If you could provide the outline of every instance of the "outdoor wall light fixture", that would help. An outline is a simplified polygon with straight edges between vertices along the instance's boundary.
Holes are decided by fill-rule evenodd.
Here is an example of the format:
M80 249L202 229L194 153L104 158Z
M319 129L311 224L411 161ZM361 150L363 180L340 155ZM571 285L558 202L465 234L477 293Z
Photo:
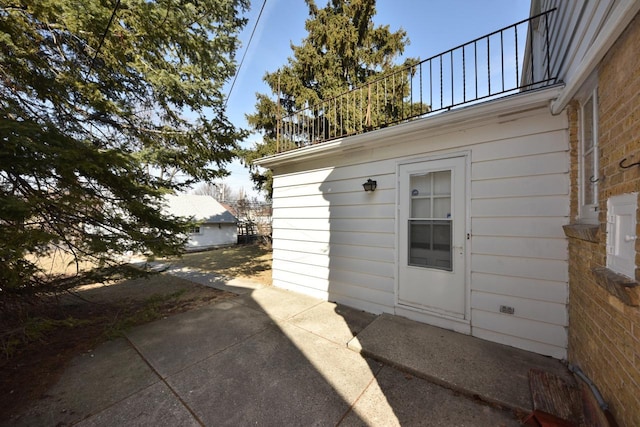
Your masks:
M374 192L377 187L377 183L376 181L369 178L363 185L365 192L370 192L368 191Z

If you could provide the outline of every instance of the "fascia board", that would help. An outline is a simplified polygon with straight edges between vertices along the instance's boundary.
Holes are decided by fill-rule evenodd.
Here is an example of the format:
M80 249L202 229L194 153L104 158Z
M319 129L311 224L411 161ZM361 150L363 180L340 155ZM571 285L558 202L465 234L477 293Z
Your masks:
M558 97L562 89L563 85L556 85L551 87L508 96L436 114L401 124L357 135L342 138L282 153L264 157L253 162L256 165L267 168L271 168L292 162L323 157L361 148L373 148L379 145L383 145L391 138L401 135L431 131L445 131L449 129L461 129L479 121L486 121L487 117L496 117L506 114L511 115L537 107L545 107L554 99Z

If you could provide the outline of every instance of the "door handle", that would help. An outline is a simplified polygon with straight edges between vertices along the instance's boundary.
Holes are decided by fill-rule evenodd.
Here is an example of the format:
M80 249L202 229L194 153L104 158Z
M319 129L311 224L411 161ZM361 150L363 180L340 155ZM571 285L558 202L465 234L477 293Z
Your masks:
M624 239L626 243L627 242L633 241L637 239L637 236L625 235Z

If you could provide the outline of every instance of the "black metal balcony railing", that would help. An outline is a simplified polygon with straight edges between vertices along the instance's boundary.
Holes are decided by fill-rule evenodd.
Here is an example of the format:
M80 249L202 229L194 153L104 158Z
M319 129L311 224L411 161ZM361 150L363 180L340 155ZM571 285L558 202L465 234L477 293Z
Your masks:
M550 65L549 20L553 9L514 24L419 62L380 77L340 95L282 117L278 121L278 152L284 152L338 138L370 131L489 98L532 89L555 83L556 77L551 76Z

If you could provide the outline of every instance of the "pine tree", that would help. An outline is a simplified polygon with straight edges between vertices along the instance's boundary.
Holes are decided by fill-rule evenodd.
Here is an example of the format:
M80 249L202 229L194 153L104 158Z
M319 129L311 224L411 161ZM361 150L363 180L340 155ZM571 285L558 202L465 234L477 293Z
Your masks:
M330 0L324 8L318 8L314 0L306 0L309 10L309 17L305 26L308 33L300 46L292 45L293 57L289 57L288 64L276 71L267 73L264 78L274 94L279 94L279 105L268 95L258 94L255 113L247 116L248 121L254 130L262 132L263 140L251 149L242 151L244 162L250 167L252 179L256 188L263 189L269 198L272 192L272 180L270 171L263 172L251 165L252 161L266 155L275 154L278 149L277 138L286 139L288 135L278 135L278 119L308 106L317 105L407 66L418 61L410 58L400 65L393 63L409 42L404 29L392 33L388 26L374 26L373 19L376 13L375 0ZM326 128L339 128L338 134L354 134L356 127L353 117L358 117L354 110L364 110L368 107L359 101L352 105L339 107L329 104L320 110L310 110L310 122ZM375 123L375 116L397 114L404 101L402 96L406 93L406 78L401 78L385 92L377 92L377 97L384 97L392 92L399 94L390 104L388 95L386 103L378 103L379 109L368 112Z
M224 114L223 84L234 75L238 33L246 22L240 16L248 7L248 0L0 0L0 294L23 293L74 282L61 278L47 278L38 272L37 258L57 248L72 253L76 260L88 259L101 265L109 264L113 254L130 251L161 255L180 251L189 222L162 214L162 194L183 189L197 181L209 181L227 174L224 167L232 158L244 132L235 129Z

